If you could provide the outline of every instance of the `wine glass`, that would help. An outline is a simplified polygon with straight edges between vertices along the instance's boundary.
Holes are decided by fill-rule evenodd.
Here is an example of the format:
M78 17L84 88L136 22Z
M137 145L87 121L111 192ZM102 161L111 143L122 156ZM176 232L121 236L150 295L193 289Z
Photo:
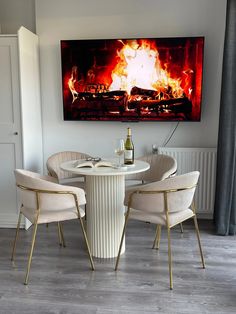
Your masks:
M114 151L115 153L118 157L118 167L121 167L120 157L123 155L124 151L124 140L122 139L116 139L115 142L115 147Z

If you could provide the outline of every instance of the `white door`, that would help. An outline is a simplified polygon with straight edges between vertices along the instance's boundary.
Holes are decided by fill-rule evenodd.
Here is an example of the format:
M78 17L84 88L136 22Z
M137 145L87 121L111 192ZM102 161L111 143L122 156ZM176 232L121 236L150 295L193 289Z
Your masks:
M17 221L19 205L17 202L17 192L15 184L14 171L15 168L22 168L22 156L21 133L20 99L19 90L18 42L17 36L0 36L0 227L15 227Z
M22 26L18 31L18 35L0 35L0 227L16 227L20 203L17 202L17 190L15 185L14 168L22 168L42 173L43 169L42 131L39 74L38 40L37 36ZM30 223L22 221L22 226L29 227Z

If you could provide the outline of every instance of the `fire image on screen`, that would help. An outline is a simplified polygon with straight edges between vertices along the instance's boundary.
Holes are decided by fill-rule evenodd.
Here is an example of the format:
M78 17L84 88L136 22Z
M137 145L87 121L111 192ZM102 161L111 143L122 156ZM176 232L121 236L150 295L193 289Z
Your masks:
M203 58L204 37L179 37L177 38L116 39L70 40L61 40L61 53L63 97L64 120L115 121L200 121L201 113Z

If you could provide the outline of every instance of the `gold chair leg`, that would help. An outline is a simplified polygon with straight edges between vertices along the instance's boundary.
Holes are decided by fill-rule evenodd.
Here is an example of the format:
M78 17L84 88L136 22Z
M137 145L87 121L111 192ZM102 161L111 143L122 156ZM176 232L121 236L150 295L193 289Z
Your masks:
M94 263L92 257L90 248L86 233L82 219L81 215L80 214L78 201L77 196L73 195L74 197L75 202L78 216L78 218L80 222L83 234L85 240L88 253L91 266L91 269L94 270L95 270Z
M58 237L59 241L59 245L62 246L62 239L60 227L60 223L58 221L57 223Z
M195 214L193 218L194 219L194 223L197 237L198 241L199 248L200 252L202 265L203 269L205 269L205 262L202 249L201 245L200 234L198 226L197 218Z
M172 261L171 246L171 238L169 225L167 229L168 239L168 255L169 271L170 286L170 290L174 289L173 288L173 283L172 268Z
M81 216L79 219L81 226L83 234L86 244L89 257L91 266L92 271L93 270L95 270L94 262L93 261L90 248L89 244L85 230L83 222Z
M168 256L169 272L170 290L173 290L173 283L172 266L172 261L171 244L171 234L170 230L169 219L168 206L167 193L164 193L164 199L166 215L166 224L168 239Z
M178 224L180 225L180 229L181 233L184 233L183 224L182 223Z
M22 215L21 211L19 214L17 226L16 231L14 242L12 251L11 260L12 262L14 259L16 247L16 243L18 238L20 225Z
M85 203L84 208L85 214L84 219L86 222L87 218L87 210L86 205Z
M118 254L116 261L115 268L115 272L118 268L118 267L120 256L123 243L125 233L127 225L128 219L130 208L129 206L125 217L125 221L122 233L120 244Z
M59 228L61 236L62 243L63 247L66 247L64 235L63 228L63 224L59 222Z
M32 258L35 242L37 230L38 223L37 225L38 218L37 216L35 223L34 222L34 226L32 240L32 242L30 251L28 261L27 270L25 278L25 280L24 284L26 285L28 284L28 280L31 264Z
M156 233L152 248L153 249L159 249L160 245L161 229L161 225L157 225L156 229Z
M65 246L65 241L63 231L62 224L59 222L57 222L58 235L59 241L59 245L65 247L66 245Z

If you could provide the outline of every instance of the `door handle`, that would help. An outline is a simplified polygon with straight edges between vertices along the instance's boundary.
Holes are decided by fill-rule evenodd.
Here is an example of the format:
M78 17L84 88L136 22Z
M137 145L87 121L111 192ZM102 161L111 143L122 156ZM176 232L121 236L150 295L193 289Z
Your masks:
M18 132L15 132L12 134L17 135L18 135Z

